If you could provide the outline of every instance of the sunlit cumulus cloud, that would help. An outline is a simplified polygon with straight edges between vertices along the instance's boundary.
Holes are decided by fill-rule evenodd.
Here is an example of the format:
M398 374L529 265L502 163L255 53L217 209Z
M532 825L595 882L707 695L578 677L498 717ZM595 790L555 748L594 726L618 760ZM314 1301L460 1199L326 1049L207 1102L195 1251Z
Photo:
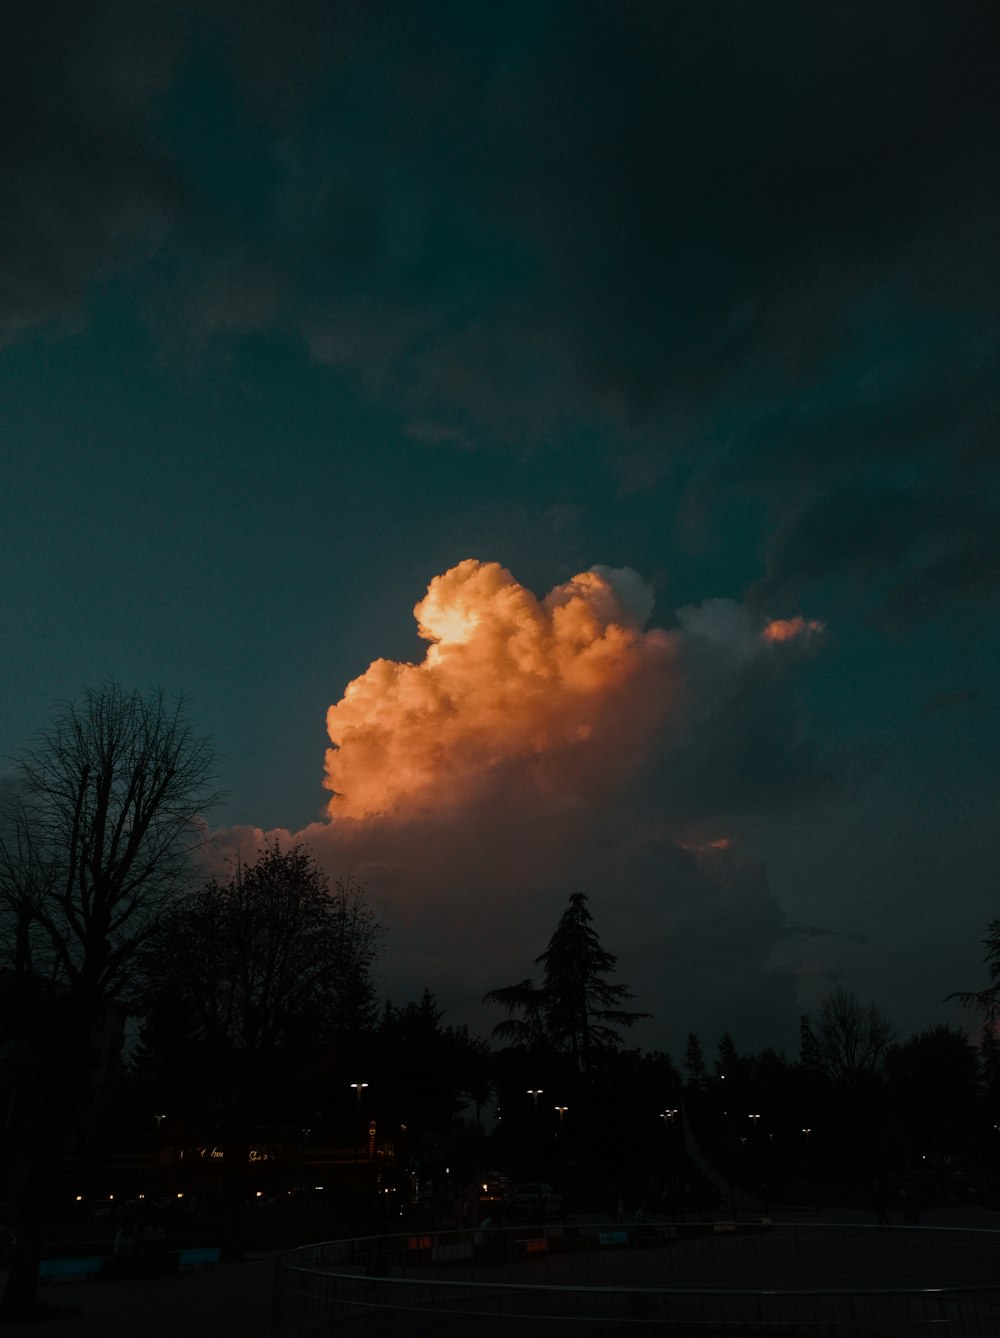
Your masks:
M761 643L781 644L794 642L806 647L825 630L822 622L797 616L785 619L770 619L761 624L748 607L730 599L719 598L678 609L677 618L687 642L694 645L711 644L720 653L715 657L734 665L758 657L761 652Z
M599 568L577 575L539 600L500 565L468 559L434 579L414 611L421 637L430 643L423 661L413 664L376 660L328 711L327 726L333 746L327 754L327 787L335 793L328 808L332 817L364 818L378 813L454 804L465 806L513 762L521 763L521 780L543 796L580 786L582 776L600 763L606 784L610 754L620 774L634 757L637 732L659 728L674 706L674 646L667 632L642 630L654 603L651 589L632 571Z
M825 629L821 621L803 619L800 615L789 619L774 619L768 622L763 629L761 634L766 640L774 642L786 642L808 637L820 633Z
M786 920L761 867L731 840L726 824L733 811L807 792L819 765L797 735L787 691L790 668L819 626L793 618L779 631L733 600L716 600L679 610L674 629L646 628L654 605L652 589L630 569L591 568L538 598L500 565L468 559L433 579L413 612L427 651L416 664L376 659L329 709L325 784L330 791L329 817L292 837L308 842L330 874L363 880L388 930L384 991L397 1000L430 986L453 1013L484 1027L497 1020L475 1011L485 990L524 978L547 940L570 892L587 893L598 929L642 1008L654 1014L646 1043L671 1044L690 1026L723 1029L736 1013L758 1019L746 1043L780 1039L782 1025L797 1026L793 973L769 965ZM229 845L246 859L265 836L247 827L229 832Z

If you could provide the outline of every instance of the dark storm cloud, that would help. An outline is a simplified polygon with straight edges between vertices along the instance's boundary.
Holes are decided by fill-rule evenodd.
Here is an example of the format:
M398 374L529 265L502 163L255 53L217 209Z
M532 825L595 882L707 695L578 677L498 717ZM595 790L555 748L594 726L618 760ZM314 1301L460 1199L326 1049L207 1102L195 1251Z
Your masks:
M370 386L394 392L419 423L431 416L453 429L515 431L514 390L522 412L553 421L573 416L581 390L614 421L635 425L693 406L752 371L784 387L810 375L841 343L852 303L871 286L888 284L930 303L993 306L1000 296L994 238L999 182L977 166L995 146L998 122L996 11L983 3L851 3L823 9L795 4L550 3L491 12L462 5L217 3L208 7L49 4L7 7L4 86L15 147L7 182L25 215L8 215L18 235L38 234L24 270L39 291L25 309L38 315L73 296L88 273L100 272L120 239L148 229L167 207L170 180L149 108L169 90L180 12L186 12L188 62L203 49L218 51L218 85L265 145L251 211L201 253L202 283L213 289L221 266L236 304L241 255L245 286L262 267L282 293L259 317L298 329L320 360L350 367ZM223 159L235 149L218 106L205 105L203 135Z
M739 811L787 811L851 788L867 762L863 756L830 748L805 732L796 706L795 667L813 651L816 643L808 634L762 648L756 630L760 622L750 608L722 598L677 611L682 631L680 665L687 694L687 708L672 739L669 753L652 760L642 796L636 794L634 802L663 806L689 819L725 821Z
M567 801L569 796L540 795L529 786L499 785L485 794L473 793L462 810L317 823L296 834L333 874L348 868L366 887L389 932L384 987L392 997L414 997L431 981L441 1000L485 1031L499 1019L477 1007L483 992L529 975L571 892L585 892L605 945L619 956L618 978L634 991L638 1007L655 1015L647 1035L676 1048L693 1025L718 1035L740 1013L747 1043L761 1045L785 1038L798 1014L792 971L771 964L786 918L761 865L724 841L685 847L618 794L600 809ZM265 838L262 832L245 830L219 834L219 839L248 856Z
M980 499L959 490L932 492L922 489L886 485L869 487L850 486L816 497L779 527L771 539L765 576L756 593L762 599L827 574L847 572L866 579L890 567L901 570L877 612L891 621L906 621L958 595L990 596L1000 590L1000 545L997 514Z
M988 512L1000 277L1000 90L997 10L982 1L898 0L819 7L795 3L548 3L499 7L373 3L278 5L275 1L75 5L7 6L0 60L7 135L1 316L9 332L74 312L89 284L159 249L147 314L171 353L269 330L294 338L311 357L391 409L416 444L512 446L522 453L579 437L615 471L625 494L687 485L692 528L704 527L730 490L762 493L778 514L797 513L771 545L771 586L820 561L822 546L803 543L807 500L842 464L869 471L873 460L938 494L956 492L952 459L984 477L980 505ZM985 588L993 559L979 532L962 537L946 522L949 551L928 558L912 589L901 584L885 616L907 617L937 590ZM920 545L902 519L880 538L855 535L848 566L867 550L888 567L908 561Z
M904 624L937 611L941 607L952 605L957 597L982 599L995 603L1000 597L1000 541L994 521L990 528L965 538L951 550L927 562L890 592L879 612L891 624Z
M836 938L860 944L869 942L866 936L856 933L832 930L822 927L794 923L786 926L779 931L781 937L789 939L805 941L819 939Z
M250 208L196 255L189 317L218 332L247 327L248 290L265 274L271 298L257 313L260 325L296 331L319 361L353 372L371 392L393 398L415 435L425 439L530 439L595 414L616 431L649 436L675 454L712 394L749 404L765 390L799 393L844 348L858 303L874 292L946 310L995 310L1000 291L995 246L997 176L976 166L995 159L998 118L996 17L986 4L846 4L819 10L796 4L547 4L488 11L463 5L280 6L257 0L249 6L219 5L202 41L224 41L228 60L217 81L263 145ZM204 137L226 156L233 148L217 109L206 109Z
M680 812L727 814L744 809L784 810L832 796L853 784L852 777L863 765L863 759L826 751L815 740L804 736L789 703L787 689L778 685L770 674L757 667L743 669L719 696L712 714L689 725L682 745L662 781Z
M960 284L951 244L941 239L940 255L926 240L952 212L986 218L996 209L996 181L964 175L953 166L995 133L996 86L991 68L997 30L986 9L937 5L749 6L711 3L700 5L570 6L547 63L534 62L507 90L500 106L521 139L507 194L509 214L544 248L561 301L549 308L583 378L631 415L677 399L699 398L751 364L780 385L807 374L840 343L852 299L868 284L890 281L940 297L977 288L977 301L996 299L996 261L986 237L962 247L967 282Z
M0 152L0 340L42 323L73 318L90 283L147 254L162 238L177 208L179 184L165 154L156 144L150 112L151 101L168 85L178 37L169 4L154 2L137 5L111 0L83 5L66 0L12 1L0 14L0 117L4 130Z
M993 322L945 320L909 306L899 308L883 300L853 313L847 338L855 347L833 362L809 389L749 414L730 433L722 450L706 464L701 483L715 489L736 483L784 498L801 492L804 484L840 487L845 471L874 485L895 468L932 465L945 477L968 484L988 469L996 447L995 387L1000 379L1000 338Z
M272 142L256 220L229 250L224 236L200 256L185 318L208 335L277 327L304 339L314 360L346 374L397 411L406 431L421 444L504 444L526 452L584 428L629 493L686 481L694 529L705 526L734 488L765 497L769 516L800 510L848 464L862 476L883 463L893 487L918 479L939 497L976 490L984 517L990 510L1000 266L993 240L1000 224L997 16L988 5L923 3L847 4L820 10L795 4L549 4L490 12L443 4L418 19L407 6L341 7L336 21L317 10L279 24L267 3L230 14L246 104ZM923 535L912 503L902 519L827 553L832 570L872 557L892 568L944 534L951 548L901 585L883 612L896 620L932 606L934 591L975 587L980 538L928 513ZM793 522L773 542L769 579L775 588L799 538Z
M928 718L943 710L956 706L974 705L979 699L979 692L972 690L956 690L937 694L926 702L920 711L920 718Z

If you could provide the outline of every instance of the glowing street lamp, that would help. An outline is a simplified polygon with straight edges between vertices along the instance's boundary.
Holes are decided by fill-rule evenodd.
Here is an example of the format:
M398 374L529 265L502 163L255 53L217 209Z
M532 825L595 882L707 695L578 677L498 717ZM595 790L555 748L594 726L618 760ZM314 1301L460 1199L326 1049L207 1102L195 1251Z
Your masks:
M533 1105L537 1110L538 1101L538 1097L543 1094L543 1089L526 1089L528 1095L531 1095L533 1099Z
M665 1127L672 1126L679 1112L677 1108L669 1108L660 1113L660 1118L664 1121Z
M358 1118L360 1119L360 1104L363 1090L370 1085L366 1082L357 1081L350 1083L350 1087L355 1090L356 1094ZM359 1159L359 1148L356 1143L355 1150L355 1165Z
M559 1118L560 1126L562 1126L565 1113L568 1111L569 1107L565 1105L557 1105L553 1108L559 1113Z

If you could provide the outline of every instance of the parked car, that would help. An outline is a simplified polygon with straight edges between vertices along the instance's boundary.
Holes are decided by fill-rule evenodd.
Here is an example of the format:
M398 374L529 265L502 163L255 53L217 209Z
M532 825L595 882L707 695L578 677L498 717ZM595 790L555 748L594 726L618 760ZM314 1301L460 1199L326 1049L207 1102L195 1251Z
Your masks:
M563 1200L548 1183L529 1182L516 1185L507 1193L507 1209L513 1217L531 1218L539 1216L540 1205L542 1218L563 1216Z

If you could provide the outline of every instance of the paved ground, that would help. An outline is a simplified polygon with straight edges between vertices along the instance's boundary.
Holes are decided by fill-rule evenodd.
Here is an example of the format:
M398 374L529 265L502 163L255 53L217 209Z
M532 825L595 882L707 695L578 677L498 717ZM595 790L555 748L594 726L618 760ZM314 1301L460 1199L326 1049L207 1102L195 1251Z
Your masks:
M40 1287L39 1300L56 1305L80 1307L81 1315L39 1323L0 1325L1 1338L138 1338L268 1338L274 1254L268 1254L215 1268L163 1279L49 1283Z
M49 1283L40 1288L40 1300L56 1305L79 1307L80 1315L33 1324L0 1325L0 1338L120 1338L268 1338L275 1252L248 1257L244 1262L163 1279ZM920 1225L935 1226L1000 1228L1000 1213L967 1207L922 1212ZM811 1221L872 1223L872 1214L862 1210L816 1213L774 1210L771 1215L776 1222ZM6 1280L0 1272L0 1288Z

